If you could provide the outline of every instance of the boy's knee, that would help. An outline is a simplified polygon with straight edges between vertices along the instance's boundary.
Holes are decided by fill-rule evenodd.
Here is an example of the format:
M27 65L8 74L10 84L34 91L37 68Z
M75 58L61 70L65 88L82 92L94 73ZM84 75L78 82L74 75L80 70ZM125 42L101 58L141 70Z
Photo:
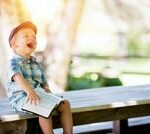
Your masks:
M64 100L63 103L62 102L58 108L58 111L61 112L65 110L69 110L70 108L70 102L68 100Z
M66 106L70 106L70 102L68 100L64 100L63 104Z

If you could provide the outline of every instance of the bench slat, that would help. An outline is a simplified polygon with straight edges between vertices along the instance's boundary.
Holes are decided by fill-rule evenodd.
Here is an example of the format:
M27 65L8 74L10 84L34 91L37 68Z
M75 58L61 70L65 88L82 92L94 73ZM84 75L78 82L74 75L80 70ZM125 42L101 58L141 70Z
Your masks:
M126 86L128 87L123 86L109 87L101 88L89 89L76 91L66 92L62 94L64 97L70 101L73 114L74 113L96 110L111 109L122 107L126 107L144 104L150 104L150 85L143 85L141 86ZM12 112L12 110L9 105L8 107L8 102L6 98L4 98L0 100L0 119L3 120L8 121L14 120L16 116L16 120L20 119L24 118L23 119L28 117L29 116L21 113ZM12 116L13 119L9 118ZM19 119L18 117L19 114ZM4 119L7 118L9 119Z

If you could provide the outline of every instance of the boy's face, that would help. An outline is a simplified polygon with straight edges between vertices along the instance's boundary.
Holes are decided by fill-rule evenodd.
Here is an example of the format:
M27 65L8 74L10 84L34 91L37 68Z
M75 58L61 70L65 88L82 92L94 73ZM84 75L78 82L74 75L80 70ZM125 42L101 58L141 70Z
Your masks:
M12 44L11 42L13 50L18 54L25 57L30 57L32 53L36 48L36 43L37 45L36 39L36 35L34 31L32 29L28 28L23 28L19 30L14 36L12 40Z

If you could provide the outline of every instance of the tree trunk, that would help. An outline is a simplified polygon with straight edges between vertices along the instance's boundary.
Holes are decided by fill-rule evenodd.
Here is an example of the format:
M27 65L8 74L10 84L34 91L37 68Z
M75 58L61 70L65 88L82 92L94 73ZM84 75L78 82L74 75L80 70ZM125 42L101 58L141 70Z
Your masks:
M59 92L65 91L67 81L68 69L70 62L71 53L74 42L74 40L76 33L77 27L80 19L84 4L84 0L79 1L73 0L67 0L66 3L62 14L63 14L62 18L59 20L61 21L57 32L53 33L51 32L51 27L47 29L50 29L48 32L48 44L45 53L45 65L48 65L47 69L47 73L49 82L50 88L56 92L61 91Z

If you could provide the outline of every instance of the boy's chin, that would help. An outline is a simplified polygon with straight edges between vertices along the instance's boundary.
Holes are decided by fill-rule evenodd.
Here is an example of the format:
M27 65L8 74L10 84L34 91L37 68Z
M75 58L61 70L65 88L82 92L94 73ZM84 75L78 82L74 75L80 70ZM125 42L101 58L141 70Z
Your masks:
M35 48L28 47L27 51L28 49L28 53L30 53L34 52Z

